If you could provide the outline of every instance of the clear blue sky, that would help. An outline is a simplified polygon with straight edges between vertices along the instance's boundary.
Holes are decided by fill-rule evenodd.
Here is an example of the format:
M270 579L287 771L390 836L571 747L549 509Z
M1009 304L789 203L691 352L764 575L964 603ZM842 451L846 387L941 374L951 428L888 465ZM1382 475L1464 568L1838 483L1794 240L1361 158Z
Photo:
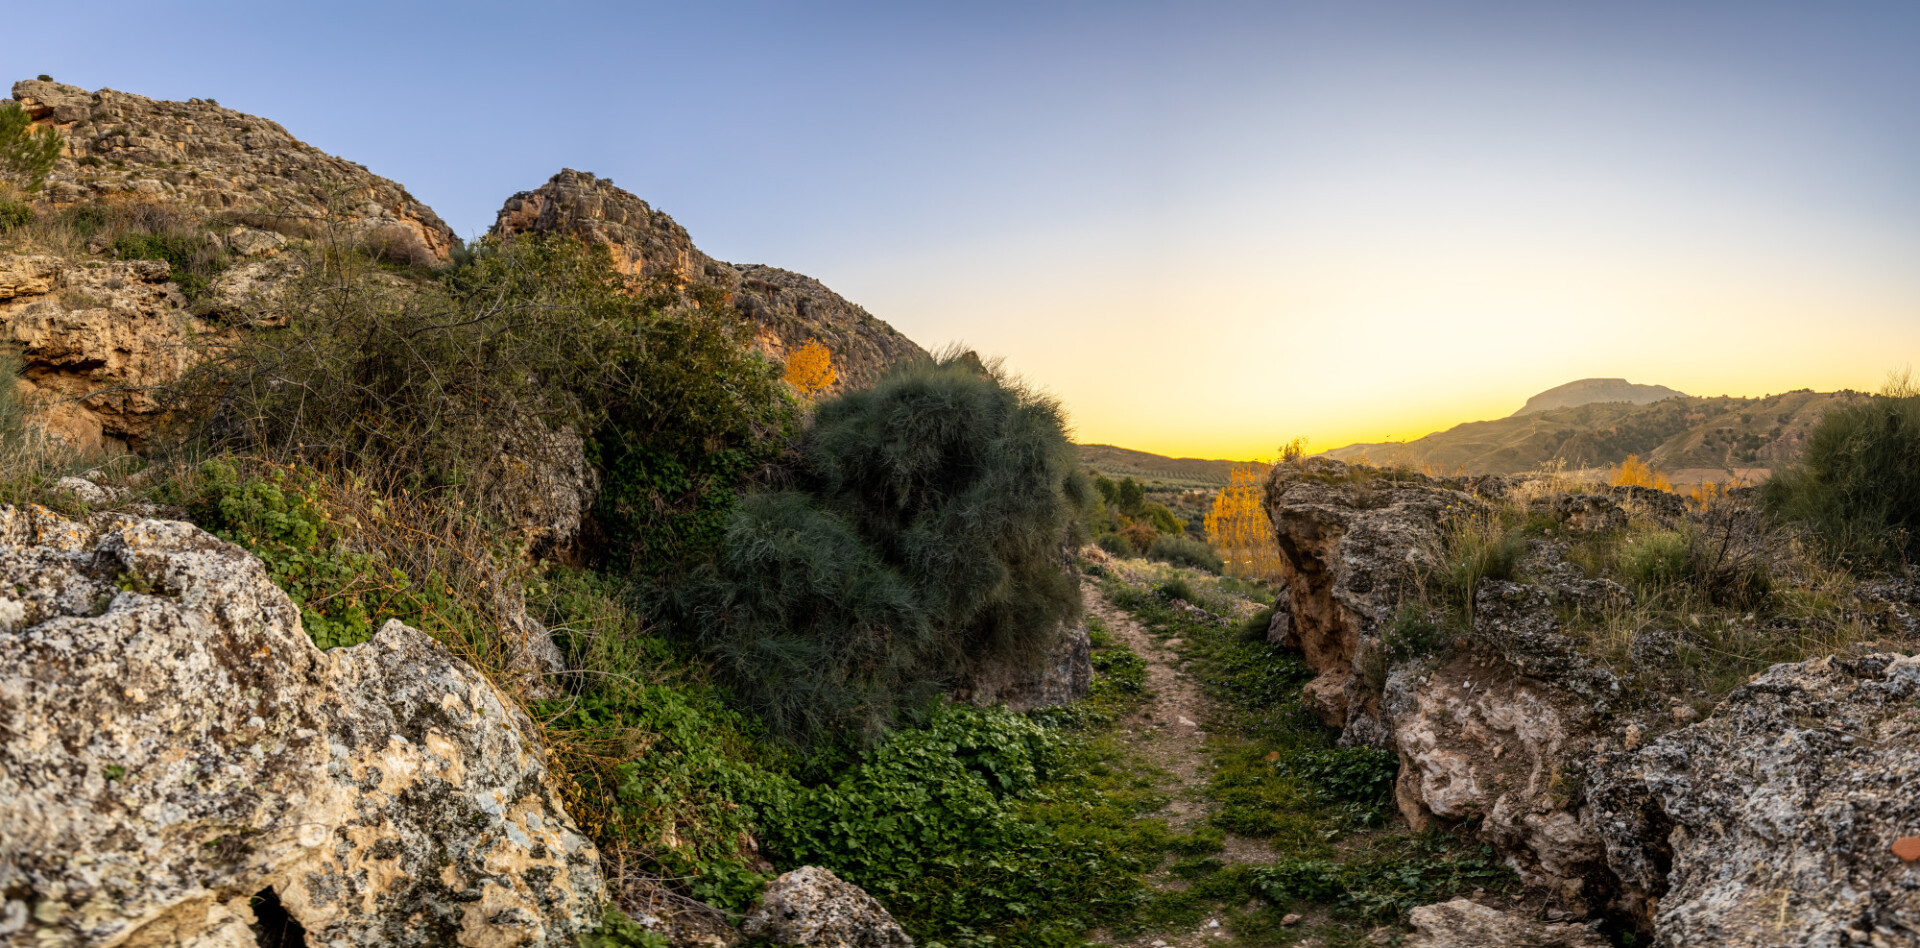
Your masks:
M1703 394L1757 394L1800 387L1869 387L1920 351L1920 3L1465 3L968 4L22 4L7 12L9 73L174 99L204 97L279 121L300 138L402 182L465 236L483 231L504 198L570 166L608 176L679 220L711 255L809 272L930 347L958 339L1000 356L1069 403L1083 438L1175 453L1251 456L1302 433L1319 446L1392 437L1513 410L1530 393L1584 375L1623 376Z

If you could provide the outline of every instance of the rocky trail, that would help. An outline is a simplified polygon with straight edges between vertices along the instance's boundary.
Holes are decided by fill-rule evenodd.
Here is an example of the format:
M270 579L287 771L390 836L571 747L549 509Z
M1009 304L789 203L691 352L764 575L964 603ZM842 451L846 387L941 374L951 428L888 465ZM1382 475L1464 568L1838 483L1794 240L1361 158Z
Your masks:
M1118 732L1129 749L1161 775L1160 791L1169 802L1154 816L1163 819L1176 831L1190 832L1206 824L1215 804L1204 793L1216 767L1205 727L1212 706L1200 683L1184 668L1178 653L1181 639L1157 637L1094 588L1087 588L1087 612L1099 619L1116 639L1141 658L1146 666L1146 701L1120 724ZM1220 943L1229 937L1217 919L1208 919L1197 930L1150 933L1112 941L1116 944L1178 948ZM1224 864L1268 864L1277 856L1263 840L1227 834L1222 850L1213 856ZM1162 870L1147 880L1157 888L1173 892L1188 884Z

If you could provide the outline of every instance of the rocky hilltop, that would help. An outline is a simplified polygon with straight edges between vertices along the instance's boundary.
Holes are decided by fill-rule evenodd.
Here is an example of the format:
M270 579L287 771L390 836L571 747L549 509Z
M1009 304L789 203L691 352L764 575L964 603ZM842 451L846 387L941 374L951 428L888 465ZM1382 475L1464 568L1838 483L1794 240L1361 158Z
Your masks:
M539 188L512 196L500 211L492 234L565 233L608 246L621 271L644 280L665 280L684 288L704 284L725 292L731 306L754 322L760 347L775 359L814 338L829 348L839 380L834 389L871 382L887 366L900 359L926 355L925 350L882 321L810 277L770 266L719 262L698 250L683 227L633 194L591 174L566 168Z
M91 91L47 80L26 80L13 84L12 95L35 121L50 123L64 133L68 148L46 183L46 196L57 206L102 199L180 204L209 213L318 220L329 218L404 232L435 258L444 260L456 240L449 226L398 183L371 173L364 166L325 153L297 139L277 123L222 107L212 100L167 101L106 89Z
M1648 404L1672 397L1685 397L1685 393L1664 386L1632 383L1620 378L1589 378L1567 383L1534 395L1514 414L1518 415L1601 402L1623 402L1633 404Z
M412 266L422 275L447 262L458 240L446 223L399 184L302 142L275 122L222 107L210 100L163 101L108 89L92 91L47 80L25 80L13 85L13 99L39 124L59 128L68 143L45 185L40 206L57 224L34 237L15 232L0 248L0 342L18 350L24 365L18 389L40 412L44 426L84 453L140 451L164 412L158 396L220 334L243 322L274 325L261 315L297 264L288 250L328 232L369 246L386 262ZM641 279L717 288L754 327L761 351L776 359L814 338L830 348L841 388L870 381L892 362L926 352L892 327L809 277L773 267L722 263L700 253L682 227L635 196L589 174L565 170L540 188L509 198L493 230L497 233L569 233L608 245L623 272ZM194 262L219 263L189 273Z

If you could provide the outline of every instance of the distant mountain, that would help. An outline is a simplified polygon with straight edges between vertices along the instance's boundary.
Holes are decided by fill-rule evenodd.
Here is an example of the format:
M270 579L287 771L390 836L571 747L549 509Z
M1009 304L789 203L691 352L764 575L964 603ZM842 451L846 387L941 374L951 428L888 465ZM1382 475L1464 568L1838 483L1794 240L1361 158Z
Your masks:
M1621 378L1587 378L1561 385L1532 396L1514 415L1522 415L1601 402L1623 402L1637 405L1648 404L1672 397L1685 397L1685 393L1664 386L1631 383Z
M1239 462L1190 458L1175 458L1103 444L1076 445L1081 464L1111 478L1132 477L1146 484L1177 488L1220 487L1227 485L1230 469Z
M1520 413L1503 419L1467 423L1408 442L1356 444L1324 452L1330 458L1471 473L1505 474L1539 469L1555 462L1571 470L1612 466L1634 453L1681 483L1738 478L1749 481L1763 480L1771 470L1800 456L1812 428L1829 409L1868 397L1856 392L1819 393L1801 390L1762 398L1669 396L1647 405L1615 400Z

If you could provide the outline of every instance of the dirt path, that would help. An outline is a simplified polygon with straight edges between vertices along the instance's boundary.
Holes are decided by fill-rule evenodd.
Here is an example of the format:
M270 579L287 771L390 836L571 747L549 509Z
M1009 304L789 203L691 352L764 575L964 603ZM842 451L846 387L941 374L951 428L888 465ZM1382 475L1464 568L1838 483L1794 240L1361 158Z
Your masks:
M1209 702L1199 684L1182 667L1177 651L1180 640L1155 637L1124 611L1113 605L1097 588L1086 589L1087 610L1099 619L1115 638L1145 661L1147 701L1120 724L1120 733L1132 750L1166 775L1160 788L1169 801L1157 815L1178 831L1190 831L1203 825L1214 809L1204 793L1216 764L1206 745ZM1193 948L1224 940L1225 931L1204 921L1197 931L1158 933L1112 942L1121 945ZM1262 841L1229 834L1217 858L1224 863L1272 863L1276 854ZM1184 888L1186 884L1162 871L1149 876L1149 883L1166 891Z

